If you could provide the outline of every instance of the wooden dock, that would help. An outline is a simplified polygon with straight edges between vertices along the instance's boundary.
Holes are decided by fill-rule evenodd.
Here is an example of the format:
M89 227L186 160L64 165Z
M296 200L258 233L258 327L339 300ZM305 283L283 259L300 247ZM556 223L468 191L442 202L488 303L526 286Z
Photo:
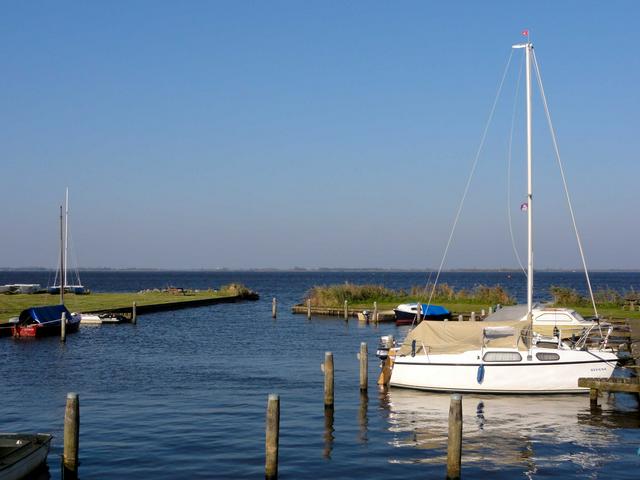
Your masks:
M336 308L311 306L311 315L316 316L327 316L344 317L344 307ZM391 322L395 321L395 315L392 310L388 311L378 311L378 322ZM347 312L348 316L357 318L358 314L367 311L372 314L374 310L373 306L370 308L351 308L349 307ZM292 307L292 313L297 314L308 314L308 306L304 304L299 304Z
M592 406L597 405L597 399L600 392L617 392L634 393L640 397L640 377L638 377L638 370L640 367L640 320L636 319L611 319L607 321L615 326L610 339L610 347L617 348L619 352L628 351L629 355L625 367L634 370L629 377L595 378L581 378L577 381L579 387L590 389L590 399Z
M249 295L240 295L188 300L183 300L172 302L149 304L136 304L136 315L176 310L200 307L224 303L234 303L247 300L254 301L259 299L259 295L253 292ZM100 309L83 312L84 313L106 313L121 314L133 316L133 304L132 306L104 309Z
M640 393L640 378L636 377L623 378L619 377L614 377L610 378L580 378L578 381L578 386L584 388L589 388L598 392L605 391L635 393Z

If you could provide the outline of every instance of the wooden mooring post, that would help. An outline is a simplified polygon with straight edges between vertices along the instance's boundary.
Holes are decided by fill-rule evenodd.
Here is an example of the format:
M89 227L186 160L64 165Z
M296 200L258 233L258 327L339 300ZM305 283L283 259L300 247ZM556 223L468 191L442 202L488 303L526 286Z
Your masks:
M360 362L360 373L359 377L360 383L360 392L366 392L368 388L368 351L366 342L361 342L360 347L360 351L358 355L358 358Z
M324 413L324 431L323 438L324 436L323 458L330 459L333 448L333 443L335 439L334 432L334 412L333 408L325 408Z
M476 321L476 314L475 312L471 312L470 319L470 321Z
M311 301L310 297L307 301L307 318L310 319L311 317Z
M459 479L461 475L461 458L462 436L463 423L462 412L462 396L459 394L452 394L449 413L448 437L447 456L447 480Z
M277 299L274 297L273 296L272 303L272 318L277 318Z
M334 409L334 367L333 356L332 352L325 352L325 362L321 365L321 369L324 373L324 405L325 409Z
M348 320L348 302L346 299L344 302L344 319L347 320Z
M268 402L266 418L265 451L265 480L273 480L277 479L278 467L279 431L280 405L280 400L278 394L273 393L268 395Z
M379 322L378 315L378 310L377 301L374 301L373 308L373 321L374 323L378 323Z
M458 321L462 322L463 320L463 316L464 315L460 314L458 316Z
M64 425L64 448L62 462L62 480L75 480L78 474L79 442L79 425L80 421L79 406L79 398L77 393L70 392L67 396L67 401L65 410Z
M66 312L63 312L61 318L61 332L60 341L62 342L66 342Z
M132 311L131 322L134 324L138 323L137 322L137 306L135 300L132 305Z

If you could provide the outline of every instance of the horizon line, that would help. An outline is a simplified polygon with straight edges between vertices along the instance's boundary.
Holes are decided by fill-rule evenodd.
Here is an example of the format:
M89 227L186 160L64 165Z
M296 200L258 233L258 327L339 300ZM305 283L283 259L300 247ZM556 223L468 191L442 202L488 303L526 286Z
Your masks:
M166 272L413 272L427 273L438 271L432 268L374 267L306 267L294 266L292 267L210 267L194 268L190 267L182 268L152 267L85 267L73 270L84 272L115 271ZM442 269L442 272L489 272L522 273L521 269L517 268L497 267L482 268L474 267L463 267L459 268ZM0 271L7 272L23 271L36 272L42 271L47 272L56 272L58 268L29 266L30 267L0 267ZM592 268L589 272L640 272L640 268ZM578 272L583 273L582 268L538 268L533 271L544 272Z

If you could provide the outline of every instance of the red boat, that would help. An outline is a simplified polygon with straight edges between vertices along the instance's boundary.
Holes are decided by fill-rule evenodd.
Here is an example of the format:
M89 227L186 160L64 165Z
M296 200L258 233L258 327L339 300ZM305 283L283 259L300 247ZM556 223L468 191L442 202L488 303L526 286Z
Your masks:
M61 333L61 318L64 313L66 318L65 329L65 333L73 333L78 331L80 323L80 319L79 315L72 315L64 305L53 305L55 306L32 307L21 312L17 323L13 326L12 330L15 337L28 337L59 336Z

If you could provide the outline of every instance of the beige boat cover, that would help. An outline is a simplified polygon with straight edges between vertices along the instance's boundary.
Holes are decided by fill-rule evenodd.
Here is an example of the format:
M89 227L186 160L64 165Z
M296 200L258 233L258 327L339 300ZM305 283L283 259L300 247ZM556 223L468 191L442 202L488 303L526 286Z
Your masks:
M406 337L400 349L400 355L410 355L412 350L412 341L416 341L415 354L436 353L461 353L466 351L479 349L483 347L514 348L521 350L527 350L526 344L523 339L526 335L528 328L528 322L513 321L485 322L431 321L423 321L414 328Z

